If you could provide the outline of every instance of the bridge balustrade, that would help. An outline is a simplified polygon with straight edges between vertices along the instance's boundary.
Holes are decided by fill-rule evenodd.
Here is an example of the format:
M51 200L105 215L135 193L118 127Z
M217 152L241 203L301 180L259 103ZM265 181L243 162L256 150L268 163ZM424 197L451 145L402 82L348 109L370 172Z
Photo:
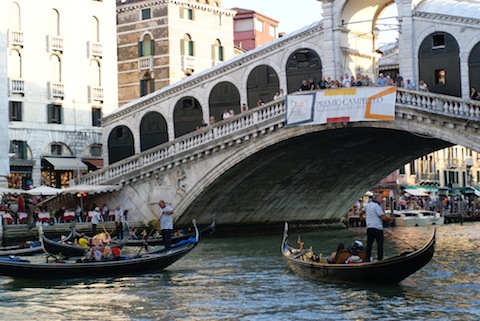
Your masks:
M159 169L164 170L172 167L182 159L194 157L202 153L209 153L213 142L225 142L229 139L233 142L240 137L242 133L259 125L274 120L283 122L285 111L284 99L270 102L263 106L253 108L248 111L206 127L140 153L110 165L104 168L88 174L80 178L81 183L92 185L117 182L126 175L144 168L148 167L150 171ZM480 101L476 101L426 92L414 91L398 88L396 102L403 107L426 111L433 114L440 114L455 118L460 118L470 120L479 120L480 112ZM169 162L161 162L167 160Z
M407 105L412 108L421 109L436 114L441 114L453 117L460 118L478 119L480 116L480 101L475 101L428 92L414 91L397 88L397 97L396 99L397 103Z

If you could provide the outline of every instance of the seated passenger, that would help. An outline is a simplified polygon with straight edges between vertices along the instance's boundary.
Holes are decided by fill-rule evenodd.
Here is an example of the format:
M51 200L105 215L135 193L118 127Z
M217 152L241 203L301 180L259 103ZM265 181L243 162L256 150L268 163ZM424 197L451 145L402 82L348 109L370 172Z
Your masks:
M329 263L333 263L335 262L337 258L337 254L341 252L340 251L344 250L345 247L343 243L340 242L337 246L336 250L333 252L331 254L328 260Z
M114 255L113 255L111 247L107 245L107 247L106 245L103 251L102 259L105 260L109 260L113 259Z
M85 236L85 234L81 234L81 236L78 241L78 245L81 247L88 247L89 242Z
M350 264L358 263L362 263L364 261L363 260L360 256L360 252L364 251L363 244L361 241L357 240L355 240L350 250L350 251L352 255L348 257L345 263Z
M89 251L86 256L87 260L92 261L101 261L102 259L102 253L97 248L95 245L91 245Z

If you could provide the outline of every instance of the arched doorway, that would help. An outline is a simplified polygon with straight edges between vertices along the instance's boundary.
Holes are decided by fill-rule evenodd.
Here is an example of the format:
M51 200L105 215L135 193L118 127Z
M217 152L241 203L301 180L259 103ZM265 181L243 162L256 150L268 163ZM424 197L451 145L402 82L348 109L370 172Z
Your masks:
M240 113L240 94L238 90L232 83L228 82L220 82L213 88L210 94L209 101L209 108L210 116L214 116L216 120L221 120L224 109L228 111L233 109L235 114Z
M456 39L450 34L442 32L437 32L431 34L424 39L419 49L419 80L424 80L427 84L430 91L432 92L454 96L461 97L461 83L459 49Z
M196 130L197 126L201 126L203 116L202 113L202 109L199 102L195 98L191 97L185 97L180 99L177 103L175 107L173 116L174 118L174 127L175 137L181 136Z
M469 74L469 83L470 87L473 87L477 89L477 91L480 90L480 43L477 43L472 50L469 56L468 66Z
M168 141L168 132L167 123L164 117L160 113L156 112L148 112L142 119L140 126L140 143L141 151L143 151Z
M257 102L260 98L264 102L268 102L272 100L272 99L275 94L275 92L279 90L279 79L277 74L273 68L269 66L265 65L261 65L254 68L249 75L247 82L247 92L248 106L251 108L257 106Z
M287 62L286 68L287 84L287 92L289 93L294 92L299 90L302 80L307 80L312 78L316 85L320 79L322 75L322 64L319 55L315 51L305 48L294 51L290 56Z
M133 155L135 154L134 146L134 140L133 135L131 131L128 127L122 125L114 128L111 132L108 139L108 147L109 165Z

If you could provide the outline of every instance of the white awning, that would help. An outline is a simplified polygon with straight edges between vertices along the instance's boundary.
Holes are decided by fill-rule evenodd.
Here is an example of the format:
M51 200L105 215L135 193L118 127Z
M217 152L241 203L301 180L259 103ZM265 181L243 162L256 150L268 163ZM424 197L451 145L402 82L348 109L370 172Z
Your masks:
M61 192L62 195L69 194L86 193L91 195L94 194L98 194L111 192L120 190L123 186L121 185L77 185L75 186L71 186L67 188L62 189Z
M404 191L409 194L413 196L429 196L428 194L420 190L414 189L405 189Z
M54 168L56 170L87 170L88 166L76 158L63 158L49 157L45 157L45 160L51 164Z

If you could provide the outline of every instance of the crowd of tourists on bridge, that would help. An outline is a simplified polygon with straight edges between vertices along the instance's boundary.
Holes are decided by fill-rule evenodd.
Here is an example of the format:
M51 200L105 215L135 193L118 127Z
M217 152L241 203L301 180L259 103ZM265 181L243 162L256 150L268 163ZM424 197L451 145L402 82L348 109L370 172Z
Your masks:
M406 82L399 72L393 77L388 74L386 76L382 73L379 74L376 82L367 75L360 74L356 76L345 73L345 75L340 77L338 80L331 79L331 77L322 76L320 80L316 83L313 78L305 79L300 83L299 91L305 91L344 88L357 87L374 87L395 86L411 90L416 90L417 88L413 81L407 78ZM427 84L421 79L417 90L424 91L429 91Z

